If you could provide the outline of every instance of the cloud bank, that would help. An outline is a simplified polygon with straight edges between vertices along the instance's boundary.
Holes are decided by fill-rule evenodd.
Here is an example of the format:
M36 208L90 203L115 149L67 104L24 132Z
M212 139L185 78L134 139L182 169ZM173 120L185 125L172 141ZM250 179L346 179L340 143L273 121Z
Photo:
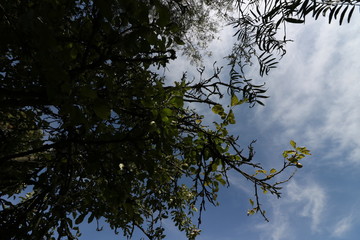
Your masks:
M288 46L288 53L280 63L278 68L269 77L268 83L270 99L266 102L267 107L258 109L258 117L266 116L268 120L266 125L261 119L262 128L267 128L275 124L284 130L277 134L280 139L291 139L295 137L310 146L316 151L321 151L325 159L338 159L337 164L360 164L360 109L358 105L360 101L360 63L358 59L360 52L360 37L355 35L357 28L356 24L344 26L329 25L325 22L310 23L306 28L291 29L296 42Z

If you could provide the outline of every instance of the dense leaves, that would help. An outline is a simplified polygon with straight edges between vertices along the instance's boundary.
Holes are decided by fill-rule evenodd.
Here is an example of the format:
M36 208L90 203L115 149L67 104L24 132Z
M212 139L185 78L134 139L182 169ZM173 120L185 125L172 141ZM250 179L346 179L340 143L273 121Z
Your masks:
M318 6L327 5L332 18L350 19L356 2L348 2L332 5L307 1L271 1L264 4L260 1L245 3L238 1L116 0L55 0L35 1L5 0L0 3L0 150L0 235L5 239L75 239L80 235L79 224L93 222L103 218L115 231L120 230L128 237L132 236L134 228L138 228L150 239L164 239L162 220L169 218L190 239L194 239L200 231L193 221L198 217L199 224L206 202L217 205L217 193L220 187L229 183L227 174L230 170L235 171L254 184L255 201L250 199L252 207L248 214L259 212L267 219L259 201L258 189L280 196L280 185L290 177L283 174L288 167L303 167L299 161L310 151L291 142L292 149L284 152L284 163L281 169L266 170L251 161L254 157L253 142L245 152L227 129L229 125L236 124L235 113L238 107L247 104L253 107L266 97L264 85L255 85L245 77L244 68L254 56L258 59L261 75L267 74L277 64L277 57L285 53L284 46L286 39L278 40L276 33L282 23L301 23L312 10L315 16L326 10ZM176 79L164 79L156 70L164 67L179 54L184 54L196 62L201 61L201 54L216 32L216 20L210 18L212 13L234 25L238 40L228 58L230 66L230 80L220 80L222 68L213 67L213 75L206 77L204 68L199 68L199 79L189 81L185 75ZM189 107L190 102L208 107L218 120L211 127L205 124L206 117ZM235 18L232 14L235 10L241 14ZM224 103L225 95L229 95L229 101Z

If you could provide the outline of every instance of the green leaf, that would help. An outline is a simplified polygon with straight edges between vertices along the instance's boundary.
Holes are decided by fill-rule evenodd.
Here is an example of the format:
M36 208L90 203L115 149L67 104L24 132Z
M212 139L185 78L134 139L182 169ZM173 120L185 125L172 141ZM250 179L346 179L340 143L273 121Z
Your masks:
M294 148L296 148L296 144L295 141L291 140L290 143L290 145Z
M214 161L211 166L212 171L215 172L217 170L218 166Z
M94 108L95 109L93 109L96 115L100 118L104 120L109 118L110 117L110 113L111 109L106 105L105 104L95 103Z
M249 210L248 210L247 214L248 216L253 215L255 214L255 210L253 209Z
M84 219L87 214L88 213L83 213L75 220L75 224L78 224L82 223Z
M161 119L164 123L168 123L169 122L169 118L166 116L162 116Z
M162 108L161 115L164 116L171 116L172 114L172 110L168 108L164 108L163 110Z
M97 92L89 87L87 86L83 87L82 86L79 90L79 94L84 97L90 98L91 99L95 99L97 96Z
M179 45L184 45L185 43L182 39L176 36L174 39L175 42Z
M215 105L212 109L212 110L215 114L219 114L220 115L222 113L224 113L224 108L219 104Z
M236 122L234 114L232 110L231 109L228 115L228 120L230 124L235 124Z
M259 173L261 173L266 174L267 172L268 171L262 169L260 170L256 170L257 175Z
M309 150L306 149L306 147L297 147L296 150L301 153L307 155L311 155Z
M342 23L347 10L348 10L348 6L346 6L346 7L343 11L340 17L339 23L341 26Z
M305 21L300 19L288 18L283 19L288 22L298 24L306 22Z
M87 222L90 223L92 222L95 216L94 212L93 214L92 212L91 215L89 217Z
M250 204L253 206L254 205L254 201L251 199L249 199Z
M277 170L273 168L270 170L271 175L272 174L273 174L277 172Z
M294 154L297 153L293 150L287 150L283 152L283 157L286 158L291 154Z
M249 102L249 99L247 98L245 98L241 100L238 102L238 105L242 105L241 104Z
M350 11L348 15L347 21L349 24L354 10L355 8L355 4Z
M301 152L306 155L311 155L310 150L308 150L306 149Z
M182 108L184 103L183 101L183 97L181 96L175 96L171 98L170 103L171 104L175 107L178 108Z
M164 26L168 24L169 24L170 20L170 13L168 8L164 6L158 6L157 8L159 15L159 19L158 17L157 24L160 26Z
M226 183L226 181L225 180L221 178L222 179L218 179L218 183L219 182L223 185L227 184Z
M239 104L239 100L235 94L233 96L232 94L231 101L231 106L235 106Z
M223 178L221 174L219 174L215 176L215 179L220 183L223 185L227 184L226 183L226 182Z
M96 0L94 1L96 5L99 9L101 13L105 18L110 19L111 19L112 15L111 5L110 5L108 1L100 0Z
M263 106L265 106L265 105L262 101L258 100L256 100L257 103Z
M187 170L189 167L190 166L186 163L185 163L181 165L181 167L183 170Z
M70 57L72 60L76 59L76 58L78 54L78 52L76 48L72 48L70 51Z

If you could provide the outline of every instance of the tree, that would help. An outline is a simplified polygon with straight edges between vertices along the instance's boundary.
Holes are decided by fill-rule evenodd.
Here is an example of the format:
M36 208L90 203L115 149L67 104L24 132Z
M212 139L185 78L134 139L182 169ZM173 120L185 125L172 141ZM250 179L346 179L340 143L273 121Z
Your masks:
M286 38L276 39L280 24L304 22L306 16L312 13L316 18L329 11L329 20L339 17L340 25L346 16L350 19L357 2L348 1L335 4L331 2L297 1L244 2L232 0L223 1L137 0L73 0L11 1L0 2L1 22L0 57L0 148L1 200L0 223L1 235L8 239L44 239L64 238L74 239L81 234L77 225L84 221L89 223L104 217L114 231L122 230L125 236L131 237L135 227L139 229L150 239L164 239L163 219L170 218L181 231L185 231L190 240L200 234L192 216L198 211L198 223L206 202L216 205L217 192L222 185L229 185L227 174L232 169L254 184L255 201L251 200L253 207L247 214L258 212L266 218L259 199L259 189L280 196L281 184L288 180L285 170L291 167L302 167L299 160L311 153L291 140L292 150L284 151L284 167L267 171L252 161L254 157L253 143L249 144L247 153L237 142L237 137L228 134L227 126L236 123L234 112L239 105L248 104L252 106L262 103L266 90L245 77L243 69L255 56L259 62L261 75L268 73L277 63L276 51L280 51L280 56L285 53ZM234 26L238 40L228 58L231 67L229 80L220 80L221 68L214 67L214 75L205 79L200 68L200 79L190 82L185 75L169 84L154 69L164 67L181 52L196 61L201 61L201 51L216 32L216 25L209 12L217 14ZM203 117L187 106L190 102L209 106L219 119L213 126L205 126ZM223 105L221 99L226 93L231 98L228 104ZM229 11L237 11L240 16L235 18Z

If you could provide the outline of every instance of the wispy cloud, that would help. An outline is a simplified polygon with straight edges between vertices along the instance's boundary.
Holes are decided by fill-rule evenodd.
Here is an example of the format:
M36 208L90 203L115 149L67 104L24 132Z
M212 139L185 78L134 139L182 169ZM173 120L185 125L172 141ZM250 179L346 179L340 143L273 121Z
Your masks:
M272 212L270 216L270 222L258 226L257 228L263 232L262 236L267 236L261 239L281 240L302 239L298 233L299 229L311 229L311 231L304 230L307 232L317 233L323 230L324 226L322 221L326 204L326 195L324 189L319 185L313 181L312 182L308 181L303 183L299 183L295 181L291 181L284 190L284 199L278 200L270 199L270 204L272 207ZM306 219L310 219L311 224L306 221Z
M267 114L268 120L265 125L262 117L258 125L267 128L275 123L283 129L279 134L278 138L291 139L296 138L310 146L315 150L326 152L325 158L340 159L342 164L360 164L360 120L360 109L357 105L360 101L360 62L358 62L360 38L350 38L356 31L355 25L339 27L315 22L314 26L310 25L304 30L297 31L294 44L288 46L288 53L280 64L278 69L269 77L273 79L268 82L270 99L266 102L268 107L259 109L259 115ZM340 30L342 35L333 33Z
M297 209L301 209L300 214L302 216L311 218L311 229L316 232L321 230L320 228L321 220L323 219L323 215L326 203L326 194L324 188L317 184L313 182L307 182L299 184L293 181L288 184L286 189L288 197L290 202L296 202Z
M260 234L261 238L261 239L274 240L283 240L285 239L290 240L294 239L295 234L293 234L294 230L292 226L289 224L289 220L288 213L284 207L279 205L278 203L274 204L273 205L274 208L273 211L274 218L268 223L260 224L255 228L264 232L264 234Z
M347 216L338 221L335 225L332 234L332 236L337 237L342 237L352 228L353 224L353 216L351 215L349 216Z
M250 182L248 181L240 175L232 172L229 172L228 174L228 178L230 185L239 189L246 193L247 195L252 196L254 192L253 185L248 183Z
M285 240L290 240L295 239L296 234L293 233L295 232L294 225L293 225L288 224L290 223L289 219L290 213L288 210L287 205L286 207L282 205L277 202L272 204L273 206L273 216L270 222L269 223L265 223L258 226L257 229L264 231L264 234L261 234L261 239L282 240L287 239Z

